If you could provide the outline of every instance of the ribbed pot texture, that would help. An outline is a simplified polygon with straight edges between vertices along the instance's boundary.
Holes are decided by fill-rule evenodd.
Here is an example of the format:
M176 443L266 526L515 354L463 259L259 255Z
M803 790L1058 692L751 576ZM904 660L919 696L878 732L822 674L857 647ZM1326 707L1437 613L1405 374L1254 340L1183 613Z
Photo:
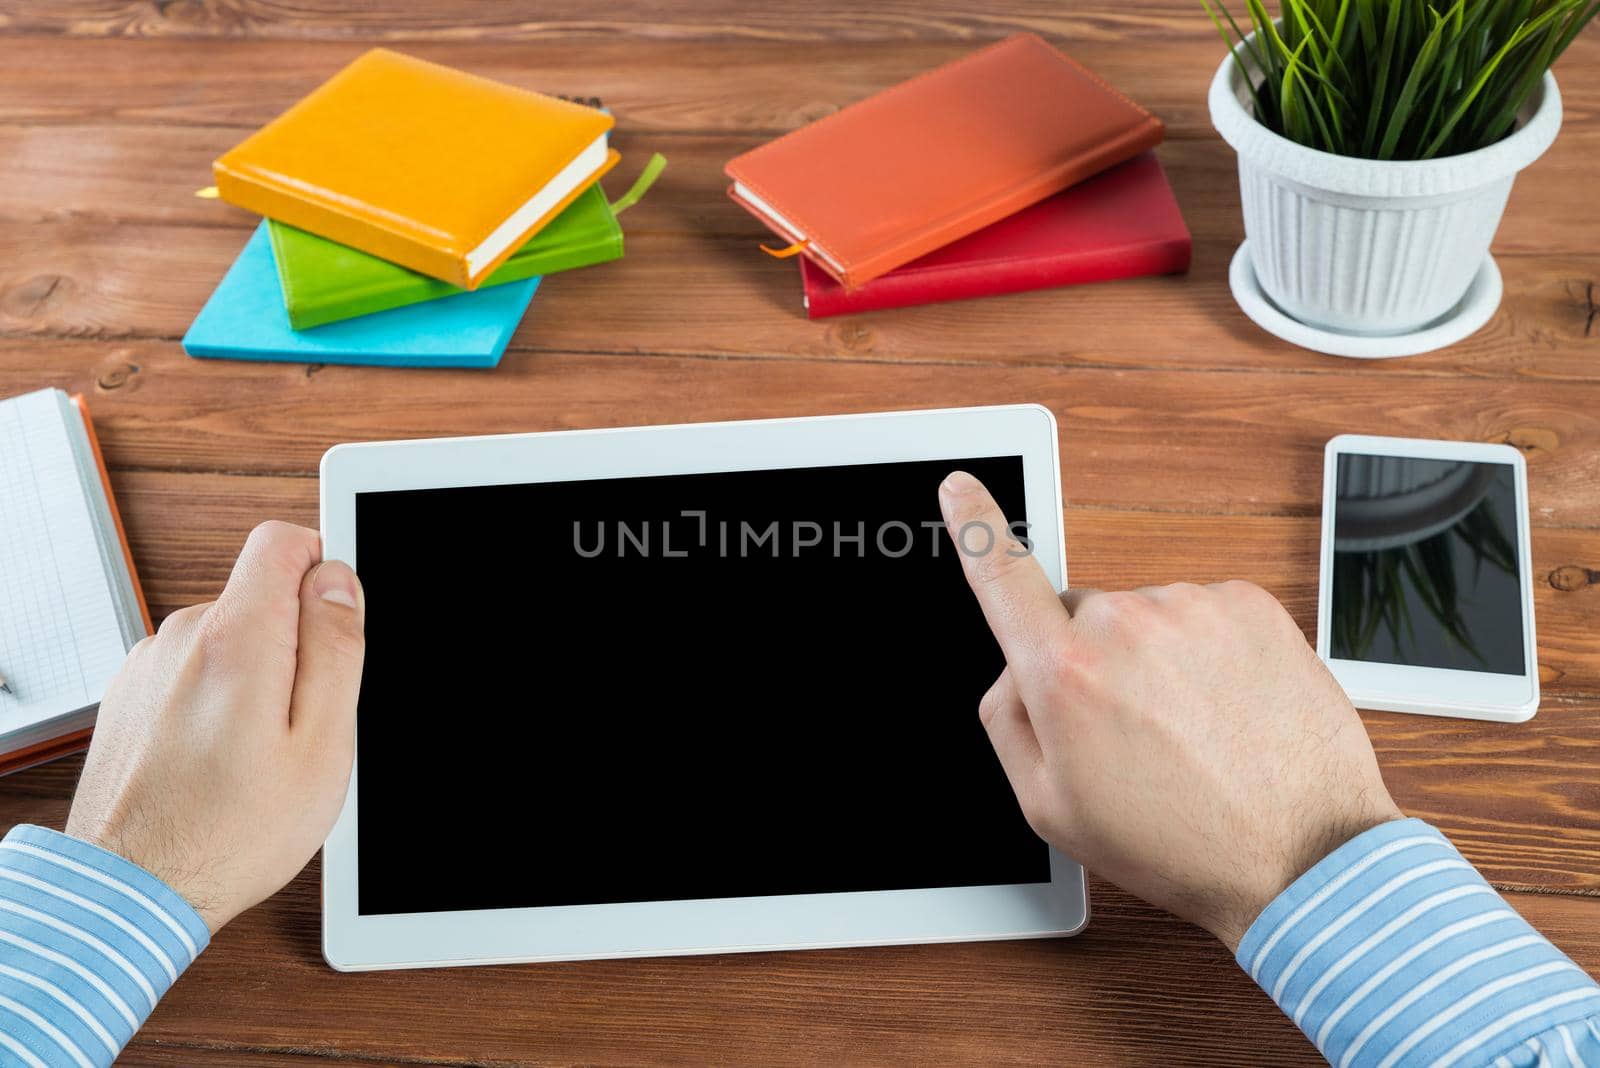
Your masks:
M1211 86L1209 104L1213 125L1237 154L1244 225L1255 274L1266 295L1291 317L1318 328L1359 335L1396 335L1417 330L1443 317L1461 300L1489 250L1517 172L1538 158L1553 141L1561 123L1561 100L1554 77L1547 72L1511 135L1491 146L1465 154L1422 161L1383 161L1333 155L1292 142L1255 121L1243 75L1231 56L1223 59Z

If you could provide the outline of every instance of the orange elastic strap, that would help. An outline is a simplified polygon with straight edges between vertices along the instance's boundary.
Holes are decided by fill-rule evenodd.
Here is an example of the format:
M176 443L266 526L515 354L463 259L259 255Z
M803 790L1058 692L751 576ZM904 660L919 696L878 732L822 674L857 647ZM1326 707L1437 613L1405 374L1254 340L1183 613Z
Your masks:
M805 250L809 244L809 240L802 240L780 249L775 249L763 244L759 246L762 251L775 258L782 259L790 258Z

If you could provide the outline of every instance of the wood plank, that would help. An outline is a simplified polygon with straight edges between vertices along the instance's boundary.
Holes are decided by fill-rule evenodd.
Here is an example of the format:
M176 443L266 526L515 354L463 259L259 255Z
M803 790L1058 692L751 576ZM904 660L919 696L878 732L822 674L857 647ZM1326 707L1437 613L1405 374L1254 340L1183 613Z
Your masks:
M1279 343L1242 317L1226 287L1227 264L1242 235L1231 156L1220 142L1172 142L1160 150L1196 234L1195 266L1188 277L1142 279L811 322L803 315L795 267L758 254L764 230L722 194L721 163L754 140L720 135L683 136L659 188L628 216L630 253L623 261L547 279L527 324L513 341L514 351L651 351L684 354L802 355L852 359L1281 369L1314 373L1349 370L1352 364ZM14 193L0 209L0 333L100 338L179 338L236 255L256 219L230 206L189 195L206 177L208 160L234 138L223 128L0 125L0 172ZM1586 143L1600 153L1600 119L1562 143L1517 186L1497 250L1508 293L1500 314L1479 334L1442 352L1367 368L1367 373L1589 378L1599 340L1595 260L1569 219L1582 213ZM624 136L629 178L649 139ZM691 299L705 314L683 314Z
M1552 887L1600 895L1600 651L1592 640L1600 586L1559 589L1547 580L1551 572L1573 560L1600 562L1600 535L1588 531L1540 530L1535 536L1536 604L1545 705L1529 724L1505 725L1372 713L1365 717L1392 792L1405 810L1440 825L1500 885ZM1070 572L1075 585L1118 588L1180 580L1252 579L1280 596L1309 636L1315 627L1316 520L1308 518L1233 517L1125 512L1068 507L1066 518ZM165 472L118 472L113 479L152 610L156 616L216 596L250 527L268 517L316 526L316 483L305 478L183 475ZM45 823L58 816L75 780L58 764L13 780L23 791L0 808L0 817Z
M608 4L602 13L578 0L502 2L440 9L415 0L383 0L352 9L333 0L311 0L288 6L266 0L230 0L224 3L154 5L136 0L61 0L9 4L0 26L14 33L81 36L358 38L363 40L590 39L627 35L676 41L700 39L755 41L892 40L898 45L921 40L963 40L994 37L1019 30L1092 36L1138 37L1182 31L1198 36L1211 31L1203 14L1177 0L1137 0L1106 10L1067 7L1044 0L1022 0L1001 8L977 7L954 0L882 0L869 10L838 0L816 3L795 10L723 0L698 0L694 4L661 5L635 0Z
M1108 9L1033 0L975 7L960 0L881 0L867 10L845 0L828 0L799 8L752 5L734 0L699 0L692 4L662 5L643 0L608 3L602 17L584 0L526 0L444 8L419 0L380 0L354 9L336 0L310 0L287 7L272 0L240 0L203 4L152 4L144 0L19 0L0 12L0 33L68 36L76 39L219 37L238 39L285 38L301 43L324 39L394 42L516 41L537 44L581 38L585 48L623 36L674 42L735 42L744 47L824 42L834 49L856 42L893 42L901 53L920 41L957 42L966 47L1022 30L1067 39L1076 46L1111 43L1148 45L1177 36L1219 55L1211 24L1197 5L1181 0L1126 0ZM1584 66L1572 53L1567 60L1572 67Z
M220 1031L254 1045L302 1048L309 1045L379 1058L414 1057L482 1061L827 1063L1238 1064L1244 1040L1253 1063L1320 1064L1311 1046L1210 937L1100 883L1094 887L1094 920L1083 936L1070 940L605 962L356 975L334 974L316 957L317 886L304 876L285 893L228 929L160 1008L146 1030L149 1039ZM1512 903L1576 961L1593 971L1600 965L1600 900L1520 895ZM277 981L261 981L270 966Z
M334 974L316 956L316 887L309 872L276 898L235 922L177 985L126 1055L128 1064L172 1062L145 1054L151 1044L224 1033L261 1048L433 1063L639 1063L994 1063L1237 1064L1244 1035L1260 1064L1317 1064L1313 1048L1211 939L1101 883L1094 885L1094 921L1074 940L562 964L357 975ZM1600 901L1516 894L1510 901L1577 962L1593 971L1600 962Z
M1589 191L1600 135L1600 33L1591 27L1559 67L1567 121L1552 151L1519 178L1495 249L1508 284L1503 310L1481 334L1442 353L1373 367L1317 356L1273 342L1240 317L1225 288L1225 266L1240 236L1233 156L1210 129L1203 96L1222 48L1194 0L1135 0L1099 8L1037 0L986 6L934 0L764 8L730 1L428 5L419 0L161 3L145 0L0 0L0 181L0 396L53 383L89 393L156 614L215 595L248 528L268 515L315 523L315 460L329 443L357 438L596 426L1024 400L1047 402L1061 418L1073 582L1107 586L1246 575L1282 596L1303 627L1312 626L1321 442L1345 429L1514 441L1530 458L1544 706L1532 723L1510 726L1381 714L1365 716L1389 784L1405 810L1437 822L1499 886L1539 889L1512 902L1587 969L1600 968L1600 421L1594 358L1600 330ZM1209 939L1111 888L1098 885L1094 926L1077 940L340 976L319 961L316 864L281 895L226 930L121 1061L133 1065L429 1064L639 1062L1238 1063L1318 1063L1310 1047ZM626 261L549 280L504 366L490 375L191 362L175 343L253 224L242 212L191 198L212 157L376 41L533 89L603 97L619 117L620 183L655 149L673 159L663 183L630 216ZM722 195L721 165L733 154L1018 28L1037 29L1163 117L1170 133L1161 153L1197 240L1194 274L812 323L799 314L793 265L768 262L751 249L762 230ZM81 763L73 757L0 782L0 827L23 819L60 827Z
M200 1062L211 1068L282 1068L286 1065L297 1065L306 1068L325 1066L340 1068L393 1068L394 1062L349 1057L326 1051L298 1049L266 1050L244 1050L220 1044L220 1039L205 1041L203 1032L176 1041L160 1040L143 1037L116 1060L119 1068L190 1068ZM444 1060L421 1059L406 1061L409 1068L450 1064Z
M400 47L422 57L539 91L601 97L617 114L621 131L653 133L725 131L769 135L791 129L972 50L979 42L836 42L800 49L783 40L682 41L641 36L586 40L579 45L558 39L409 41ZM367 47L361 40L226 40L199 47L180 39L60 39L35 36L9 47L0 78L0 122L127 121L255 127L273 118ZM1206 105L1206 89L1224 53L1200 6L1174 0L1194 26L1180 35L1060 32L1051 41L1161 117L1169 140L1215 140ZM1557 66L1568 122L1591 120L1600 104L1600 84L1578 74L1600 63L1600 31L1591 25ZM194 10L196 5L168 5L169 10Z
M1239 1033L1246 1033L1264 1064L1314 1064L1312 1049L1217 945L1205 936L1111 890L1098 888L1094 923L1074 940L565 964L407 973L336 975L316 960L314 888L303 879L220 938L150 1020L149 1035L187 1034L209 1025L262 1047L310 1040L342 1051L397 1058L454 1054L473 1061L593 1063L1062 1063L1237 1063ZM254 997L219 1006L217 994L253 975L270 959L281 980ZM1564 899L1570 911L1593 903Z
M726 1058L765 1063L864 1061L1078 1063L1237 1063L1239 1036L1248 1034L1253 1053L1272 1063L1314 1063L1309 1046L1209 938L1097 880L1093 923L1083 937L1065 942L1027 942L568 964L341 976L324 967L318 954L319 894L316 863L281 894L229 927L167 998L129 1053L127 1064L184 1062L171 1045L226 1038L263 1056L272 1051L444 1062L668 1060L685 1064ZM1513 893L1512 904L1587 970L1600 971L1600 899ZM0 826L22 821L61 827L81 757L10 777L0 797ZM1440 823L1491 878L1508 873L1489 840L1464 836L1447 818ZM1448 722L1384 716L1425 724L1434 749L1453 747ZM1461 801L1487 801L1496 784L1481 780ZM1549 726L1548 711L1515 731L1524 738Z
M624 260L547 279L511 346L512 352L657 352L683 355L798 356L850 360L1279 370L1312 374L1349 374L1357 365L1279 342L1239 313L1225 283L1236 240L1202 241L1189 276L1137 279L815 321L804 318L795 266L760 255L755 232L739 237L634 230ZM38 223L0 222L0 333L16 337L71 337L119 342L143 338L180 339L245 242L246 231L229 227L103 226L89 218ZM1595 259L1587 254L1500 255L1507 293L1501 311L1476 335L1446 350L1360 369L1366 376L1468 375L1481 378L1589 379L1600 344Z
M1309 634L1314 633L1319 522L1315 517L1168 513L1069 505L1065 514L1073 585L1107 588L1125 588L1178 581L1217 581L1244 576L1274 591ZM250 528L269 517L317 526L317 482L311 478L193 475L151 470L117 470L113 477L152 608L158 616L216 594ZM1592 640L1596 613L1600 611L1600 533L1588 529L1534 527L1533 559L1542 681L1549 695L1600 695L1600 650ZM1398 717L1395 722L1433 729L1438 721ZM203 528L188 520L195 508L208 518Z
M213 1052L201 1041L224 1038L250 1051L225 1065L269 1064L272 1051L425 1063L671 1061L806 1062L1235 1064L1244 1040L1264 1064L1318 1063L1309 1045L1209 937L1096 880L1093 919L1086 934L1068 941L1020 942L339 975L321 963L316 862L284 891L227 928L169 995L126 1055L126 1064L185 1063L181 1050ZM1511 894L1511 903L1584 968L1600 972L1600 899L1542 894ZM0 793L0 825L22 818L60 827L65 798L46 805L23 805ZM16 778L43 778L69 789L75 758Z
M1317 371L1340 363L1279 344L1241 319L1224 287L1226 263L1240 235L1230 152L1214 136L1166 145L1162 152L1197 233L1197 265L1191 278L1148 280L812 323L800 314L792 265L767 262L750 249L763 231L721 194L720 163L759 138L745 134L675 137L675 165L662 185L630 218L633 253L626 262L552 281L539 307L539 336L519 335L518 346L582 349L595 324L587 304L623 287L634 297L610 323L634 336L647 332L659 352L759 351L862 357L1193 365L1191 355L1124 328L1131 319L1173 324L1187 348L1214 353L1211 366L1280 366ZM11 267L0 278L0 331L177 337L233 257L243 236L219 231L251 224L244 212L188 196L211 158L238 135L232 128L97 125L42 128L15 124L0 129L0 163L15 194L0 214L18 225L0 229L0 250ZM1580 214L1587 166L1600 135L1593 113L1575 112L1556 148L1520 181L1498 247L1510 290L1503 315L1476 337L1443 353L1403 363L1403 373L1462 371L1475 374L1582 375L1591 367L1596 331L1594 262L1569 219ZM694 291L718 312L708 319L681 314L685 291ZM1515 252L1577 250L1536 264L1510 261ZM208 228L201 234L151 229L148 222L182 222ZM738 99L761 95L750 85L728 83L721 91ZM624 134L618 141L637 156L651 137ZM144 300L151 276L165 279L162 302ZM575 294L552 307L552 286Z
M249 132L250 126L172 125L132 119L38 124L23 121L0 123L0 162L10 193L0 207L0 221L16 223L84 222L108 226L164 224L249 231L259 217L219 201L193 197L193 190L211 181L211 162ZM665 138L651 132L623 128L612 138L625 160L604 184L619 195L658 146L669 159L668 169L646 197L624 217L629 233L692 235L761 240L766 229L725 194L728 180L721 169L729 159L762 143L764 134L743 132L678 133ZM1203 240L1240 239L1234 157L1224 143L1214 139L1167 142L1158 151L1183 203L1191 228ZM1580 173L1585 144L1600 145L1600 119L1571 123L1573 149L1544 168L1546 182L1532 187L1558 200L1530 199L1522 227L1546 227L1538 244L1523 237L1505 247L1506 252L1560 251L1572 230L1549 221L1567 201L1576 209L1582 201L1561 179Z
M193 190L209 182L211 161L243 137L250 128L218 125L179 126L130 120L39 124L22 121L0 124L0 167L10 192L0 208L0 221L19 223L75 222L107 227L160 223L247 231L258 217L221 202L193 197ZM768 231L726 195L725 162L763 142L765 134L742 132L682 133L668 138L624 124L613 140L626 160L606 184L619 193L658 147L671 158L667 174L625 219L630 233L762 240ZM1569 116L1557 145L1519 178L1496 248L1497 254L1585 254L1590 251L1570 222L1587 204L1585 180L1593 158L1600 153L1600 114ZM1166 142L1158 152L1204 258L1225 262L1242 237L1234 154L1215 136ZM754 87L729 85L729 93L750 93ZM168 241L182 245L187 235L175 232Z
M1245 576L1273 590L1309 632L1314 624L1318 522L1314 517L1293 517L1126 511L1069 504L1066 513L1074 585L1120 588L1177 581L1213 581ZM316 481L302 477L196 476L164 471L116 470L113 483L126 511L154 610L161 614L212 595L221 585L233 557L252 525L270 517L316 526ZM1534 527L1535 592L1545 684L1600 695L1600 652L1590 640L1593 614L1600 610L1600 535L1588 529ZM210 521L203 530L188 523L181 503L198 501Z
M559 41L406 43L406 52L539 91L599 97L619 115L619 128L661 134L722 130L769 134L788 130L974 49L975 43L909 44L886 49L877 43L835 43L824 49L796 50L791 44L759 41L689 42L620 38L573 44ZM130 121L255 127L276 116L368 46L356 41L226 40L201 49L182 39L57 40L34 36L24 48L10 47L1 80L0 121ZM1214 35L1209 42L1150 40L1135 53L1108 40L1072 39L1059 42L1083 62L1164 118L1170 137L1212 137L1203 90L1223 53Z
M49 385L87 392L113 466L312 475L324 450L339 441L684 422L1030 401L1050 406L1061 423L1066 495L1076 505L1239 514L1317 514L1324 441L1345 430L1514 442L1528 455L1534 523L1544 526L1592 527L1600 513L1600 383L1480 382L1460 377L1407 379L1405 388L1380 388L1364 366L1315 375L1267 373L876 363L777 359L702 359L517 353L493 373L328 367L191 360L169 342L93 343L0 338L0 396Z

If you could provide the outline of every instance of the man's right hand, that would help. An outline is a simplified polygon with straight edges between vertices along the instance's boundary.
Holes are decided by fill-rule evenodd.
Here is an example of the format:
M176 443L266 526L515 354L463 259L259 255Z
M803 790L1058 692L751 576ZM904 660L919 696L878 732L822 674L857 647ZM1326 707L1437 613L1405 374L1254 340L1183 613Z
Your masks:
M1364 830L1402 816L1384 786L1370 742L1351 703L1279 602L1258 587L1239 581L1204 587L1187 584L1112 593L1074 589L1059 597L1033 556L1020 552L994 499L973 476L956 471L940 487L941 506L951 531L981 522L997 533L987 554L960 553L965 572L1009 665L980 704L980 715L1030 825L1055 847L1131 892L1210 930L1233 950L1265 906L1324 855Z

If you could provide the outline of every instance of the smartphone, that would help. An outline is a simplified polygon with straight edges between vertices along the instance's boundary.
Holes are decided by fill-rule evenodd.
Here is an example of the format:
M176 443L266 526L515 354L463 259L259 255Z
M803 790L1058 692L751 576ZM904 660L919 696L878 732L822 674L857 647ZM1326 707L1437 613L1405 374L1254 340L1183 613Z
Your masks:
M1539 702L1531 571L1526 466L1521 452L1505 445L1345 435L1331 439L1325 449L1317 650L1358 708L1515 722L1532 718Z

